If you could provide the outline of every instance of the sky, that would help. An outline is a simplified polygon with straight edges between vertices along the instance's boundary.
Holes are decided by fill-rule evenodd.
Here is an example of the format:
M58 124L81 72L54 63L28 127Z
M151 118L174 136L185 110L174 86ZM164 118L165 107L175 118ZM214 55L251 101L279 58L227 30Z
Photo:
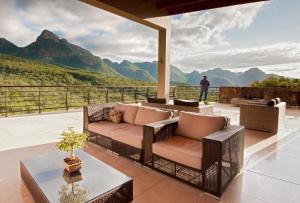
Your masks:
M185 72L196 70L200 72L214 68L221 68L233 71L243 71L252 67L258 67L268 73L274 73L285 76L300 78L300 0L272 0L270 1L234 6L184 14L172 17L171 49L171 64L176 66ZM0 0L0 36L20 46L26 46L35 40L42 30L47 29L55 33L61 38L65 38L70 42L81 46L89 50L94 54L104 58L109 58L114 61L130 60L135 61L152 61L157 60L157 42L158 32L152 29L91 6L76 0Z

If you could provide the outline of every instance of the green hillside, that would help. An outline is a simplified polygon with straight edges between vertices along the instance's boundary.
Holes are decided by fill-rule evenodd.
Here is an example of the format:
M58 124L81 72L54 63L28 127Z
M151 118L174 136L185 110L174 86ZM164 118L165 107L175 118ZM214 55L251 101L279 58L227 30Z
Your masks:
M119 63L107 59L103 59L98 56L94 55L88 50L77 45L73 44L51 32L45 29L37 38L36 40L27 46L23 47L19 47L3 38L0 38L0 53L7 54L14 56L36 60L37 63L43 62L61 67L77 69L82 74L88 74L83 71L93 71L99 73L97 77L102 77L101 81L108 80L102 76L117 77L119 82L121 78L130 80L139 80L151 82L157 82L157 61L149 62L133 62L126 60ZM233 72L219 68L212 69L201 73L195 70L189 73L185 73L178 68L171 65L170 76L171 83L172 82L190 85L198 85L203 76L207 75L211 83L211 86L249 86L254 81L260 81L265 79L268 76L258 68L252 68L244 72L239 73ZM44 82L36 77L37 83ZM96 84L97 79L91 79ZM62 81L57 80L58 84Z
M0 54L0 85L116 85L114 86L123 85L129 86L140 85L153 85L153 83L142 81L135 81L121 77L116 76L112 77L96 72L74 69L46 63L34 60L26 59L3 54Z

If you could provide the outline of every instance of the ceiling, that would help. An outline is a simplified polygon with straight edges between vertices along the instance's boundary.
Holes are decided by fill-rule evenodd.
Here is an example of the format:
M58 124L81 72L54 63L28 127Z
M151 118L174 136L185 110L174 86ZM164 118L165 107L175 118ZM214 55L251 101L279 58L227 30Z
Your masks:
M149 18L174 15L190 12L203 10L223 7L236 5L257 2L264 1L268 0L96 0L103 3L136 16L144 19Z

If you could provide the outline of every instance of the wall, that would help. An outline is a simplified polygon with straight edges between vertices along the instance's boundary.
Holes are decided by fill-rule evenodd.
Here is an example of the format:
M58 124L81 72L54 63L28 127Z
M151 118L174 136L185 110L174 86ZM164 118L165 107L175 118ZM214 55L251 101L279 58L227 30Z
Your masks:
M281 100L286 102L288 106L300 106L300 89L298 88L266 88L246 87L220 87L219 90L219 102L222 103L230 103L231 98L243 98L250 99L254 98L263 99L270 99L278 97L282 99Z

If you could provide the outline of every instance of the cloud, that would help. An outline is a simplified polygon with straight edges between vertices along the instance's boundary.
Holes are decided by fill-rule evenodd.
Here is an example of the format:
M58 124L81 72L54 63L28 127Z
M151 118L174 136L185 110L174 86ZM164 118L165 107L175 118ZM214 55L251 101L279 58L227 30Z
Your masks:
M60 34L59 36L67 39L72 43L79 45L88 49L100 57L114 56L113 59L146 60L155 60L157 57L157 32L149 28L97 8L91 6L76 0L38 0L18 0L12 1L0 0L1 5L0 12L0 21L1 25L0 32L0 36L4 37L20 46L25 46L32 42L40 34L43 29L47 29Z
M76 0L14 0L10 1L0 0L0 36L5 38L20 46L25 46L34 41L43 29L48 29L58 34L72 43L76 44L88 49L96 55L119 61L126 59L134 61L157 60L157 31L81 2ZM171 63L186 71L191 71L195 69L201 70L218 67L236 70L249 67L259 66L270 72L282 72L283 68L289 68L300 62L300 43L290 43L284 42L266 46L260 46L249 48L233 49L230 41L226 39L226 32L233 30L243 30L251 26L257 16L265 7L266 3L255 3L216 9L200 12L189 13L173 17L172 24ZM273 64L293 64L282 67Z
M218 67L230 69L234 70L239 71L246 68L253 67L259 67L268 72L273 73L278 73L282 74L286 71L293 72L297 73L296 77L300 77L300 71L294 71L295 67L300 68L300 43L279 43L271 45L251 48L237 49L215 52L208 52L189 56L181 59L177 61L176 65L180 67L190 67L183 70L189 72L195 69L201 71L204 69L209 69ZM287 74L288 76L292 76L292 74Z
M184 14L173 18L172 27L172 54L178 59L178 52L181 55L188 56L192 54L199 53L203 52L218 46L225 46L230 44L224 37L224 33L229 30L246 28L251 25L258 13L263 7L266 3L256 3L254 4L248 4L210 10L203 12L197 12Z

